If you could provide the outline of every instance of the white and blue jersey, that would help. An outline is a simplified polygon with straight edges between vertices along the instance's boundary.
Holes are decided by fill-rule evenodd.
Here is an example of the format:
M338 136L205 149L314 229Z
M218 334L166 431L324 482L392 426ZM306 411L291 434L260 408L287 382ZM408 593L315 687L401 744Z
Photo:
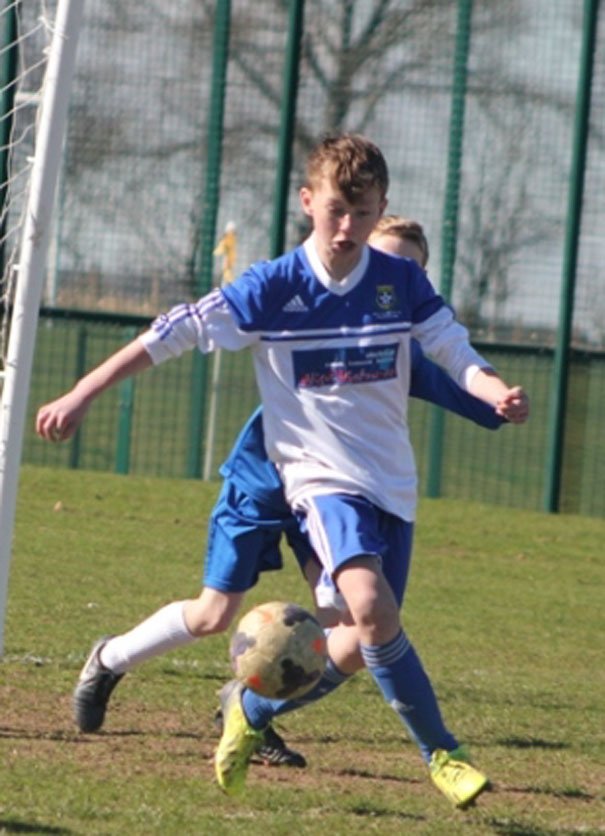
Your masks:
M366 247L358 266L343 281L335 282L320 263L312 237L301 246L279 259L254 265L232 284L213 292L192 305L182 305L157 318L142 339L154 362L161 362L196 346L201 350L251 348L264 411L265 449L281 475L289 505L302 508L310 496L339 493L360 495L388 513L412 522L416 509L416 471L407 425L407 403L410 380L410 340L413 335L428 355L447 370L454 380L465 389L478 368L489 365L469 346L468 335L414 261L394 257Z
M246 422L239 434L227 458L219 468L219 472L223 479L234 484L242 494L250 498L260 507L264 507L267 518L272 521L281 514L291 516L291 510L285 498L282 482L275 467L266 454L262 416L262 407L258 407ZM424 356L417 342L412 339L411 348L411 358L410 397L432 403L471 421L486 429L496 430L505 422L490 405L464 391L439 367Z
M274 465L269 459L265 450L261 408L259 407L248 420L239 434L229 455L219 470L224 481L209 522L208 544L204 568L204 585L225 592L243 592L255 585L261 572L281 569L283 565L280 543L284 534L302 571L314 554L306 535L300 531L298 522L286 501L281 480ZM410 396L433 403L472 421L485 428L495 430L504 422L491 407L463 390L442 370L423 355L416 341L412 340ZM325 576L316 591L318 603L328 605L338 604L333 585Z
M225 592L243 592L255 585L261 572L282 569L281 538L285 537L302 571L314 554L307 536L300 531L298 521L292 513L284 495L283 486L274 464L269 459L265 450L262 411L260 406L249 418L239 434L227 458L218 470L224 481L209 521L208 545L204 567L204 585ZM424 356L416 341L412 340L412 371L410 385L410 395L445 408L488 429L496 429L504 422L489 405L464 391L441 369ZM332 584L325 575L316 591L318 603L328 605L340 604ZM411 529L408 544L411 549Z

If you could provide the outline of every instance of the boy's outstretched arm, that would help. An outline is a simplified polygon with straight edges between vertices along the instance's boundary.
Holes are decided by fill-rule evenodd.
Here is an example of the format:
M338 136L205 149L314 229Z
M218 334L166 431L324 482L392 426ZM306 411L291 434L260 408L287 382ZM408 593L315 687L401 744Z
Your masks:
M472 394L493 405L497 413L510 422L516 424L524 423L529 418L529 398L521 386L510 387L492 370L488 368L483 368L478 370L470 381L469 390Z
M100 365L80 379L70 391L53 401L39 408L36 419L36 432L43 438L50 441L60 441L69 439L79 427L92 403L102 392L125 379L151 367L153 363L141 340L137 338L111 356Z

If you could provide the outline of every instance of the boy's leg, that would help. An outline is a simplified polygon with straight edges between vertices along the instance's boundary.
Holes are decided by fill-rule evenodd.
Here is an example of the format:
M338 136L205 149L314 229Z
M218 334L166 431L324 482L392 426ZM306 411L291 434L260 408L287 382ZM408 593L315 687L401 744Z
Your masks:
M82 732L94 732L101 728L111 694L125 672L147 660L189 644L197 638L224 630L237 611L245 593L227 593L205 588L198 599L174 602L164 607L126 633L118 636L105 638L96 642L80 674L72 699L75 722Z
M443 755L448 762L439 767L440 780L437 780L437 765L430 767L434 781L457 806L465 806L487 783L485 777L467 765L463 757L453 758L459 744L444 726L431 684L414 650L402 631L399 620L399 609L407 577L412 527L397 520L395 525L379 511L359 498L316 497L309 505L308 515L313 515L314 544L319 556L324 542L330 542L330 554L322 560L336 572L340 588L357 626L364 660L387 702L399 715L420 747L425 759L430 760L433 754ZM215 767L219 784L229 793L232 776L234 789L243 787L246 766L244 759L233 757L238 732L244 741L246 730L254 731L254 723L262 723L269 715L263 713L262 706L245 692L244 697L246 712L240 696L237 701L238 724L234 724L230 747L225 747L226 739L222 740L215 759ZM374 543L375 549L368 549L361 558L345 554L356 545L352 542L359 535L359 543ZM386 543L394 558L387 564L388 582L377 558ZM460 795L449 791L453 782L463 789ZM461 782L454 778L454 772L464 777ZM398 551L394 546L398 541L404 547ZM272 709L286 710L283 705ZM248 710L254 719L250 724ZM234 765L234 775L229 774Z
M397 602L386 579L376 561L367 562L363 559L347 563L338 575L338 583L359 629L361 654L368 670L376 682L386 701L398 715L419 747L422 755L429 766L433 781L452 803L459 808L467 807L489 785L486 776L472 766L467 752L444 725L432 685L414 649L400 626ZM389 635L394 627L395 633L389 640Z
M192 642L197 638L223 631L229 626L239 607L246 591L255 584L262 568L280 566L279 545L280 532L273 527L264 531L258 521L262 516L261 509L250 507L250 520L246 513L252 501L226 480L210 518L207 551L204 568L204 588L199 598L169 604L123 635L101 639L94 646L81 672L73 697L73 706L76 724L83 732L97 731L103 723L110 695L124 673L144 661Z
M234 680L227 684L220 695L224 721L223 733L214 757L216 779L220 787L229 795L235 795L243 790L251 757L258 748L258 740L274 716L308 705L332 692L349 677L337 669L329 660L321 679L310 692L300 699L291 701L271 700L260 696L248 689L243 689L240 683ZM254 717L254 725L250 720Z
M174 602L165 606L126 633L109 639L100 652L100 662L115 673L123 673L159 655L186 645L192 643L195 639L222 632L230 625L243 600L244 592L226 592L205 587L197 599Z
M110 695L126 671L151 658L190 643L196 639L226 630L232 622L240 606L246 591L254 585L263 570L281 568L279 544L283 523L280 518L274 518L272 511L257 503L226 480L210 520L208 546L204 570L205 587L198 598L167 605L124 635L101 640L95 644L81 674L73 696L73 705L76 723L83 732L95 732L103 725ZM289 748L272 727L268 726L264 731L258 755L266 763L299 767L304 767L307 763L301 754ZM297 542L292 544L302 569L311 551L308 542ZM296 522L288 519L288 524Z
M433 781L452 803L461 808L468 806L487 785L487 778L470 764L468 755L444 725L433 689L416 653L399 626L394 639L381 644L381 632L389 622L386 616L381 624L374 625L369 634L373 643L361 646L361 656L386 700L404 723L429 764ZM311 692L298 700L288 701L267 700L248 690L230 690L230 728L221 740L215 758L215 769L219 785L230 795L243 790L249 757L246 753L246 745L253 747L252 740L274 716L308 705L332 692L361 666L361 658L351 653L348 665L348 676L335 666L330 652L330 660L323 677ZM358 593L358 573L345 577L344 588L351 582ZM340 633L351 629L340 627L332 631L329 638L338 639ZM381 582L376 580L376 589L380 588Z
M426 762L435 749L455 749L458 743L444 725L432 686L413 647L400 626L398 605L376 559L361 558L348 562L338 575L339 587L348 604L357 625L361 652L365 665L377 684L387 703L398 715L419 747Z
M262 729L273 717L307 705L329 694L350 675L364 664L376 682L386 701L396 712L419 747L426 762L430 762L431 752L440 749L448 751L456 748L459 744L444 725L432 686L414 649L400 627L398 606L390 587L380 569L378 560L370 557L349 561L338 577L339 587L358 623L354 628L338 627L331 631L328 639L329 663L321 680L310 692L297 700L285 701L264 699L247 690L242 695L243 710L253 728Z

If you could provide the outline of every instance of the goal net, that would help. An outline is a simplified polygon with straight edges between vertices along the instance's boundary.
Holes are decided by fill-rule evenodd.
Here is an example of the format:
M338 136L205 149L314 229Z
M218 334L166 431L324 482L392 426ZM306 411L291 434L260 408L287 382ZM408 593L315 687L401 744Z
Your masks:
M4 377L8 343L10 316L14 294L20 239L26 205L35 145L36 124L51 36L50 12L45 3L23 3L19 0L14 0L4 6L0 14L0 295L0 384Z
M2 380L0 394L0 655L3 651L4 622L17 488L28 394L56 183L61 156L70 89L84 0L58 0L55 13L47 0L7 0L0 15L0 98L2 134L0 180L0 331L1 346L0 375Z

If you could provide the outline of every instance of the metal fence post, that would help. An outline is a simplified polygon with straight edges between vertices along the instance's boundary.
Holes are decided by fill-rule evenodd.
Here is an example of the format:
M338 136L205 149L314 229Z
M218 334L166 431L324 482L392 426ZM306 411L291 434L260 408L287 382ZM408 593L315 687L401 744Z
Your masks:
M119 389L118 428L115 467L116 473L123 474L128 474L130 469L130 457L135 394L135 377L130 377L120 383ZM136 329L128 328L125 335L129 341L135 338L137 333Z
M284 82L282 94L280 130L278 152L277 177L272 226L271 231L271 256L278 257L283 251L284 247L293 145L295 134L295 124L300 62L300 50L303 32L304 0L294 0L290 3L289 26L286 59L284 71Z
M558 511L560 506L568 386L569 382L569 351L571 340L577 263L588 140L594 58L596 40L599 0L585 0L581 61L578 79L577 102L569 188L558 330L553 371L552 407L549 411L550 416L544 506L547 511Z
M229 43L231 6L230 0L220 0L216 4L216 13L214 35L211 99L209 108L206 183L201 223L200 252L197 261L197 290L200 296L207 293L212 284L213 255L218 211L224 123L224 111ZM208 374L208 359L197 350L193 352L192 367L190 417L189 422L189 440L186 467L186 477L200 478L202 471L202 445Z
M463 138L468 67L471 36L472 0L459 0L456 42L454 61L447 178L442 230L442 261L440 293L448 303L451 297L456 252ZM429 497L438 497L441 493L443 449L445 426L445 413L437 407L432 407L430 413L427 486L425 491Z
M79 380L85 373L87 369L87 352L88 336L86 326L83 325L78 328L76 346L76 365L75 369L74 380ZM70 444L69 455L69 468L75 469L79 468L80 462L81 449L82 427L80 426L76 431Z

